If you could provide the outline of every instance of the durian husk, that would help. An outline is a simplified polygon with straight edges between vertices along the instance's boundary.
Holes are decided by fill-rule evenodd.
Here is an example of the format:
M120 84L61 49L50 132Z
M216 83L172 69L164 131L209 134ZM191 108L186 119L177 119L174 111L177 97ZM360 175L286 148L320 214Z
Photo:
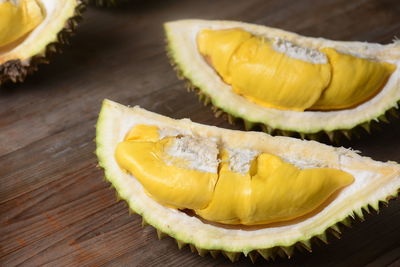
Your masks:
M10 81L15 83L18 82L23 82L27 76L38 70L39 64L49 64L52 56L58 53L61 53L63 45L68 45L71 36L75 33L77 25L82 19L82 14L87 6L79 0L75 9L74 14L66 21L64 27L59 31L55 40L47 44L41 51L30 57L22 60L17 58L9 60L1 64L0 65L0 86L6 82Z
M180 23L202 23L213 24L213 21L197 20L184 20L164 24L167 35L166 44L166 51L171 65L176 72L179 79L184 81L187 91L196 93L200 101L206 106L210 106L216 117L223 117L231 124L239 124L246 130L260 130L272 135L279 135L310 140L315 140L327 143L339 144L368 135L381 129L383 124L388 124L398 120L400 117L400 98L396 102L392 104L382 113L378 114L373 119L359 121L359 123L350 127L344 127L331 130L322 129L314 131L306 132L290 129L286 129L278 127L274 127L267 122L253 121L228 111L203 90L195 85L191 77L187 76L183 70L183 66L176 60L176 52L173 51L172 44L169 38L169 24ZM298 35L294 33L268 27L238 22L228 21L214 21L217 23L226 24L222 27L228 27L232 22L232 27L238 27L243 26L245 30L247 27L264 28L276 35L284 37L289 36L294 39L301 38L308 40L304 42L326 42L330 44L342 43L351 47L358 46L362 47L363 43L333 41L321 38L311 38ZM395 55L397 62L400 58L400 40L395 39L392 44L388 45L388 50ZM400 91L400 83L398 80L396 85ZM380 54L383 58L387 59L387 56Z
M380 173L382 178L386 175L391 177L390 187L381 185L386 189L375 188L379 193L380 197L374 197L364 196L365 199L370 199L370 201L364 200L356 205L345 203L352 206L351 211L344 216L333 214L328 227L321 232L303 233L303 237L293 242L287 242L284 237L279 244L267 247L224 249L212 247L214 245L205 246L180 238L180 233L174 227L182 230L178 226L167 223L163 224L166 218L180 212L183 216L192 217L186 213L174 210L160 222L161 216L156 224L154 220L159 214L148 216L154 211L149 207L141 207L140 201L134 198L141 198L136 190L129 192L131 188L121 184L122 176L127 175L132 179L136 181L134 177L121 170L118 171L121 177L115 177L115 171L114 167L118 166L113 158L114 152L107 142L112 139L122 140L126 133L123 129L130 129L132 125L143 123L161 125L180 128L192 129L202 127L202 134L207 135L211 132L225 131L224 138L232 138L238 131L225 130L194 123L187 119L175 120L146 111L137 107L129 108L105 99L100 113L96 128L96 151L99 161L98 167L102 167L105 172L105 181L111 183L111 188L115 188L117 200L125 200L129 208L129 214L135 214L142 216L141 227L153 226L159 240L169 236L175 240L179 249L189 246L191 251L203 257L209 254L214 258L221 254L234 263L242 257L249 258L253 263L260 259L273 260L277 257L290 258L297 252L312 252L314 245L326 244L333 238L340 238L343 230L351 225L356 221L363 221L366 214L377 212L383 206L387 206L389 201L398 197L400 190L400 166L394 162L382 163L373 161L369 158L363 157L348 149L331 147L311 141L303 141L296 139L284 137L265 137L275 139L283 144L287 145L297 151L298 147L306 144L310 146L313 154L326 154L329 159L332 155L328 152L333 150L356 160L355 166L357 170L360 162L366 162L373 165L372 169ZM126 119L127 125L119 125L117 116L137 116L136 118ZM253 140L267 134L253 132L240 134L250 134ZM190 231L191 235L202 234L198 232L206 230L197 228ZM173 219L175 223L179 225L181 217ZM135 185L144 190L142 186L131 181L131 185ZM242 141L241 137L235 136L233 140ZM155 201L150 199L151 203L158 203ZM149 198L145 193L142 197ZM282 152L288 148L281 148Z

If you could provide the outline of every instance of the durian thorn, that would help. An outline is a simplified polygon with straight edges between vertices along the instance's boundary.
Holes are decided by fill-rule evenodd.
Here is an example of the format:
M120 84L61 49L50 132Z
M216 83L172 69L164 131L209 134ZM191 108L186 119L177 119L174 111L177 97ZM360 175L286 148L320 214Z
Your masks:
M302 248L306 249L308 252L312 252L312 248L311 243L309 240L305 240L298 243L300 244Z
M293 256L294 251L294 247L292 246L284 247L286 246L282 246L280 247L282 251L286 254L287 258L291 258L292 254Z
M207 249L203 249L195 246L195 248L197 252L199 255L199 256L204 257L206 254L207 256L208 251Z
M214 259L218 257L218 256L221 252L218 250L210 250L210 253L211 255Z
M118 192L119 191L115 191L115 195L117 202L120 202L122 199Z
M266 260L269 260L272 256L271 249L260 249L256 251Z
M232 262L236 262L240 257L241 253L236 252L232 252L222 251L222 254L226 257Z
M327 237L325 232L321 234L316 236L319 240L326 244L328 244L328 242Z
M347 130L343 130L342 132L345 137L350 141L351 139L351 131Z
M168 236L168 235L161 231L157 229L156 230L158 239L160 240Z
M179 249L181 249L187 245L188 244L184 242L177 239L176 238L176 242Z
M352 223L352 220L348 217L345 218L345 219L340 222L347 227L350 227Z
M128 209L129 215L133 215L137 213L132 209L130 208Z
M228 123L232 125L236 124L235 123L235 117L229 114L228 115Z
M333 143L335 140L335 132L331 132L327 131L325 133L327 136L330 142Z
M340 235L341 233L341 232L340 228L338 224L335 224L331 226L331 229Z
M190 249L192 253L193 253L197 252L195 246L193 244L189 244Z
M256 251L251 251L248 255L250 259L253 264L257 262L256 261L258 260L260 254Z
M245 120L244 121L245 130L248 131L252 129L254 127L255 123Z
M145 227L149 225L146 220L142 217L142 224L141 222L142 227Z
M341 238L341 234L339 232L332 228L330 228L330 232L329 230L330 234L332 234L335 238L340 239Z
M382 116L381 114L378 118L380 122L381 121L387 124L391 123L390 122L385 115L384 113Z

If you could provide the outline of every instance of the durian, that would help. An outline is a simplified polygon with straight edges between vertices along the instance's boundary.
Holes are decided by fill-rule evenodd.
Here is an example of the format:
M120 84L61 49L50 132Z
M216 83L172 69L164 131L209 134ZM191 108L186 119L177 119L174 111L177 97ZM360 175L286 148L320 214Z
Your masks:
M14 82L22 82L28 74L32 73L37 69L39 64L48 63L50 55L60 51L60 44L68 43L68 38L74 31L79 20L84 7L80 0L4 0L0 2L0 85L6 81L10 80Z
M227 114L229 122L233 123L237 120L243 120L245 128L249 130L258 127L269 133L312 139L327 139L334 141L344 136L348 138L361 132L370 132L372 122L381 121L388 122L388 116L396 115L399 107L400 97L400 44L397 40L391 44L383 45L374 43L334 41L321 38L312 38L273 28L240 22L228 21L182 20L169 22L164 25L168 45L167 50L173 64L178 72L178 76L188 80L189 90L196 90L205 104L212 103L216 116Z
M130 212L142 215L144 225L148 224L156 228L159 237L169 236L176 239L179 249L188 244L193 252L203 256L209 253L214 257L221 253L234 262L242 255L254 261L259 256L268 259L278 256L291 257L295 248L311 251L311 244L314 239L327 240L327 234L332 233L337 237L340 233L340 225L348 225L353 217L363 217L363 211L371 207L378 211L379 204L397 196L400 188L400 165L394 162L380 162L361 156L349 149L332 147L320 143L279 136L274 137L265 133L235 131L194 123L187 119L176 120L153 113L137 107L129 108L108 100L104 100L96 128L96 152L100 166L104 169L106 178L118 192L118 196L128 203ZM258 177L268 177L270 183L257 182ZM301 180L301 173L305 174L306 180Z

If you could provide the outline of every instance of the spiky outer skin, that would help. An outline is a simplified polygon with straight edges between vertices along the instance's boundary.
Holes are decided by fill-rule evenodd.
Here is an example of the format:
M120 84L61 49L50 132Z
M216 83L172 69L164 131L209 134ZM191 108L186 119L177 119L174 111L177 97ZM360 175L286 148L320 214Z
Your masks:
M216 117L224 117L231 125L240 124L248 131L253 130L260 130L272 135L279 135L299 138L305 140L314 140L327 143L338 144L342 143L343 140L349 140L357 139L365 135L371 134L373 131L380 130L381 123L389 123L400 118L400 100L398 101L396 106L390 108L372 120L362 122L350 128L337 129L333 131L326 131L324 130L313 133L306 133L275 128L265 123L250 121L245 118L230 113L217 105L210 96L202 91L201 88L194 86L189 77L185 77L179 65L174 59L172 51L168 44L168 40L166 40L167 44L167 54L171 65L176 72L178 79L185 81L185 86L187 91L196 93L200 101L206 106L210 105Z
M0 86L8 81L17 82L23 82L27 76L31 74L37 70L40 64L47 64L50 62L50 58L55 54L62 52L62 46L69 43L69 39L74 33L76 29L77 24L81 21L83 13L86 7L85 3L80 3L75 9L74 15L66 21L64 28L58 33L56 42L49 43L44 49L44 52L32 57L26 61L30 63L24 63L17 59L8 61L0 65Z
M84 1L88 4L94 5L100 7L113 7L118 5L120 3L128 1L126 0L86 0Z
M303 240L296 243L292 246L278 246L266 249L259 249L250 251L249 253L233 252L221 250L211 250L199 247L193 244L187 243L170 236L175 240L179 249L189 246L192 253L196 253L202 257L203 257L209 254L214 258L221 254L223 255L232 262L238 261L242 256L250 259L252 263L254 263L263 257L266 260L274 260L278 257L290 259L296 251L303 253L311 253L315 245L324 244L328 244L331 238L340 238L344 229L352 226L353 223L359 221L364 221L364 215L379 211L382 206L388 206L389 201L397 198L400 191L399 189L396 196L390 196L374 205L369 205L365 206L360 209L355 211L344 219L332 225L322 234L314 236L307 241ZM169 236L168 234L161 231L155 226L148 222L142 217L141 223L142 227L152 226L156 231L157 236L159 240ZM118 194L118 190L113 185L112 180L105 176L105 181L111 183L111 186L115 191L117 201L125 200L128 206L129 206L129 202ZM136 214L140 216L136 211L131 208L129 208L129 215Z

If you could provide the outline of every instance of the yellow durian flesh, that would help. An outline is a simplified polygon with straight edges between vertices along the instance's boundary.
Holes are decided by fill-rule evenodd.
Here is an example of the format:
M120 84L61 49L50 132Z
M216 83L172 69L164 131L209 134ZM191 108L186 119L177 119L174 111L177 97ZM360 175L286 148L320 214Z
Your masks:
M224 150L220 151L221 160L218 173L204 172L188 168L184 160L179 158L171 159L166 152L169 146L177 137L167 137L154 141L155 132L157 128L153 126L149 127L138 125L130 131L125 140L117 145L115 156L121 168L131 173L138 179L150 196L166 206L181 209L191 209L201 217L209 221L227 224L237 224L252 225L286 221L300 217L313 211L321 206L334 193L353 182L353 176L338 169L320 168L302 170L290 163L285 162L277 156L267 153L260 154L253 161L247 173L239 173L231 170L228 152ZM148 142L147 138L153 140ZM140 134L144 134L141 139Z
M332 68L333 75L328 88L323 93L316 103L315 102L311 109L326 110L343 109L353 107L368 100L379 92L395 69L395 65L389 63L370 60L340 53L331 48L324 48L320 50L327 55Z
M199 52L205 56L225 82L231 85L234 92L245 97L255 103L263 106L296 111L313 110L330 110L350 108L366 101L379 92L395 68L392 64L357 57L341 53L329 48L319 50L311 49L312 53L324 53L329 60L325 63L315 62L310 58L304 57L296 58L274 48L273 41L256 36L241 34L247 38L223 38L219 36L226 36L229 31L231 36L236 36L240 32L245 32L243 29L234 29L214 30L204 29L199 32L197 39ZM218 47L236 47L235 53L229 52L228 57L220 54L225 50ZM214 66L224 66L223 70ZM222 58L223 64L218 61Z
M13 43L17 42L38 26L44 19L45 16L44 11L41 6L39 0L21 0L17 2L17 5L10 1L0 2L0 49L5 47L12 46Z
M165 138L161 140L156 140L153 138L159 134L156 133L157 127L148 127L139 125L132 130L126 137L124 142L119 143L116 149L115 155L117 161L122 168L135 175L142 184L150 196L156 199L160 202L170 207L179 208L197 209L206 207L212 197L213 189L217 180L217 173L201 172L187 168L185 168L186 162L181 159L168 156L166 151L175 138ZM165 163L171 161L174 165ZM142 137L138 136L142 133ZM149 130L147 133L145 129Z
M228 224L240 224L247 225L266 224L286 221L300 217L317 209L336 191L352 183L354 179L350 174L337 169L325 168L306 169L302 170L291 164L285 162L277 156L267 153L261 153L254 161L252 171L243 175L229 170L228 163L222 163L222 165L213 199L207 208L195 212L207 220Z

